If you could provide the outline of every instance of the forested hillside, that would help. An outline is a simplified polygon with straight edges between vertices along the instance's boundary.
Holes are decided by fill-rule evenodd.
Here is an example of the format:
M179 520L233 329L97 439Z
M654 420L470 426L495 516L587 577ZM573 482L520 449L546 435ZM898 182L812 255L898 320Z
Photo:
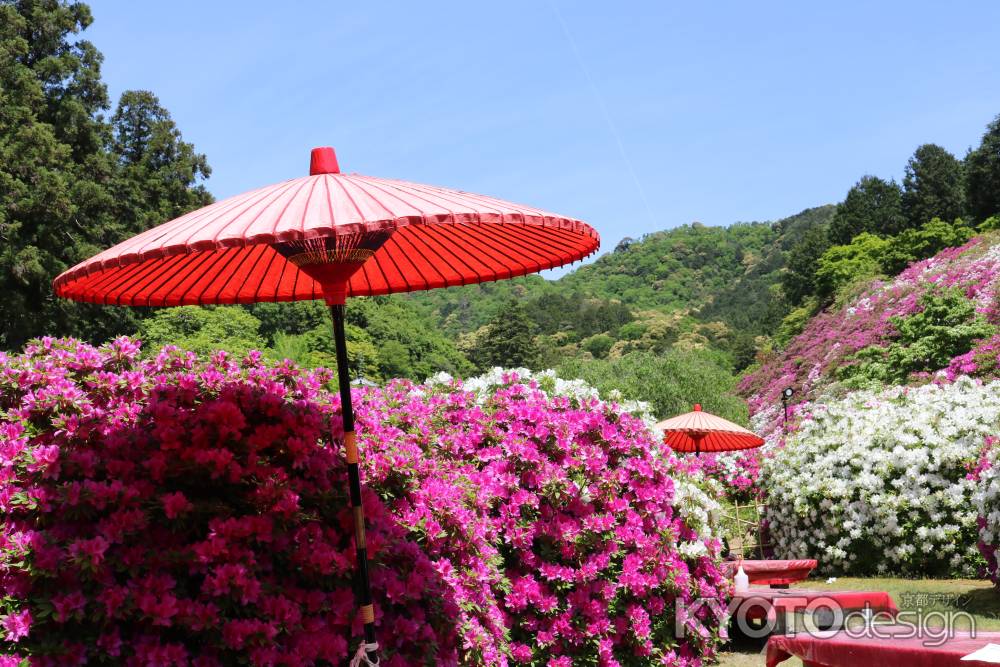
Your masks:
M773 223L737 223L728 227L709 227L696 222L636 239L623 239L612 251L554 282L531 276L513 281L470 286L411 295L407 299L436 321L446 332L460 334L479 329L515 298L521 303L545 343L558 347L560 356L616 357L627 351L642 349L660 351L678 345L689 348L710 347L724 352L738 368L752 361L757 337L772 334L790 308L779 287L789 252L812 228L827 226L836 208L831 205L810 209Z

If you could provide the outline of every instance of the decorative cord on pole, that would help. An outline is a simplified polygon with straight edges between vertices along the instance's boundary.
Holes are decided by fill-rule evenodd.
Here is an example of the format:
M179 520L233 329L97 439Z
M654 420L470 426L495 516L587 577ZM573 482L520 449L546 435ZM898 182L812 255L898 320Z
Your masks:
M379 667L379 659L376 654L379 647L377 642L368 643L362 642L350 663L350 667ZM375 655L374 660L368 656L370 654Z

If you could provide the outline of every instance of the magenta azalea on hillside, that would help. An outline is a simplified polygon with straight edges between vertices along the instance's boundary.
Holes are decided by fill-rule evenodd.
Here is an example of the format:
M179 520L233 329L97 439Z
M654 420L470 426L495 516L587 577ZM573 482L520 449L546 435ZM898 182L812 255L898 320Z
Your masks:
M747 396L755 430L773 444L783 439L781 391L790 386L795 392L790 411L793 416L809 407L805 404L822 394L836 379L838 372L851 363L856 354L867 348L888 346L898 334L894 321L912 316L922 310L921 296L949 289L958 289L975 305L975 311L989 323L1000 324L1000 306L997 299L997 281L1000 276L1000 248L995 238L979 237L960 247L947 249L929 259L914 263L897 277L886 282L876 280L859 296L842 308L825 311L811 320L801 334L741 382L740 389ZM951 380L960 375L994 376L996 371L995 354L997 340L975 342L971 350L964 350L946 367L938 368Z
M99 349L71 341L45 339L16 356L0 358L0 510L7 516L0 539L0 653L8 664L27 658L36 666L106 663L129 665L316 665L343 662L359 632L351 587L353 554L343 458L329 443L340 431L337 399L326 388L328 373L264 365L256 354L239 361L220 353L205 362L168 347L153 359L140 360L138 346L125 338ZM707 606L686 622L691 631L675 638L675 607L698 598L724 599L729 588L716 567L719 544L706 530L706 499L677 473L675 459L656 455L656 444L641 420L598 400L552 395L511 375L489 392L401 382L357 395L377 614L387 665L653 665L696 665L713 652L722 631Z

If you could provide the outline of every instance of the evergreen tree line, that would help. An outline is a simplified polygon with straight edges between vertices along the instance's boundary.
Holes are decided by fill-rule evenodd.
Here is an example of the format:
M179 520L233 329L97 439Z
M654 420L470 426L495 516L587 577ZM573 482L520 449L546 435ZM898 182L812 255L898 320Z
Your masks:
M792 306L804 306L814 309L829 303L840 289L878 273L893 275L912 261L933 255L944 247L960 244L977 232L997 226L994 217L1000 214L1000 118L999 114L987 127L978 147L971 148L961 160L937 144L925 144L918 147L906 165L902 184L871 175L864 176L850 189L829 224L812 227L790 251L782 281L784 295Z
M76 38L93 20L87 5L56 0L0 0L0 281L1 347L12 349L41 334L71 335L98 342L136 329L140 310L79 304L55 298L50 285L55 275L129 236L213 201L201 182L211 173L205 157L184 140L169 113L150 91L134 90L124 92L113 106L101 77L102 54L89 41Z

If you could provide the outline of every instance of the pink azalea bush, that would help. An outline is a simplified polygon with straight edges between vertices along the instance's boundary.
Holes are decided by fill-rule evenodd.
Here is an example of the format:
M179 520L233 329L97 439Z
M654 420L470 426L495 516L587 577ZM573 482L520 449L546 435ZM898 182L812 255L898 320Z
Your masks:
M766 494L760 483L762 458L763 454L759 448L741 451L721 453L707 453L700 456L687 455L683 457L681 466L688 475L699 475L717 484L720 496L730 501L745 503L755 499L762 500Z
M1000 333L991 337L978 341L970 351L952 359L949 365L943 372L948 381L954 381L958 376L965 375L989 379L1000 377Z
M340 427L321 373L305 373L289 367L266 368L255 355L238 364L221 352L203 364L190 354L167 349L150 361L138 360L138 346L124 338L100 349L68 341L45 340L27 348L23 356L4 359L0 372L0 397L5 415L1 448L0 508L6 515L0 543L0 585L8 651L31 657L31 665L72 665L103 661L126 665L311 665L322 659L341 662L348 654L348 637L358 635L351 585L354 560L342 456L324 444ZM395 627L385 638L389 665L439 664L456 661L461 641L453 621L461 604L432 559L388 513L379 495L368 491L366 499L372 519L368 542L379 565L373 569L374 586L393 595L380 599L380 614ZM468 559L480 557L470 540Z
M351 653L361 632L352 594L353 545L343 457L330 440L342 434L338 399L328 390L329 372L265 365L255 353L240 361L220 353L205 361L170 347L143 361L136 344L123 338L99 349L72 341L44 339L16 356L0 356L0 507L5 516L0 539L0 665L120 664L129 666L304 665L340 663ZM724 632L708 607L685 619L682 609L697 597L723 602L730 587L717 568L719 544L708 529L708 499L678 473L677 460L661 454L642 420L599 400L561 396L511 375L488 391L466 389L461 383L425 385L398 382L356 395L377 620L386 665L696 665L713 653ZM676 610L689 631L675 636Z
M1000 567L998 567L998 550L1000 550L1000 450L997 446L1000 441L1000 437L990 436L985 438L976 463L971 467L967 478L975 482L976 488L973 497L977 512L978 548L986 562L985 574L996 586L1000 588Z

